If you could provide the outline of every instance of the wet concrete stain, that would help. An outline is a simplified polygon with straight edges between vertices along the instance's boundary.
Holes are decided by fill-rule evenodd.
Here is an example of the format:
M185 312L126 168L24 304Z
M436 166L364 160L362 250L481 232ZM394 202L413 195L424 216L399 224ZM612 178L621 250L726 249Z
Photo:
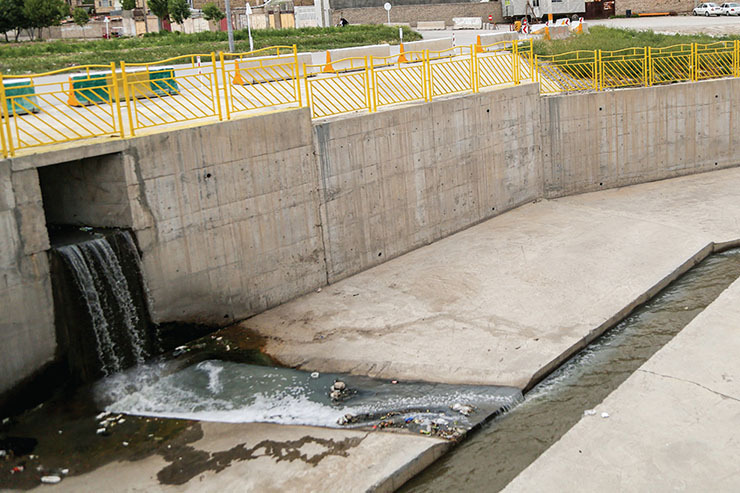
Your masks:
M174 444L162 456L171 463L158 472L157 477L160 484L173 485L181 485L208 471L218 473L229 467L234 461L246 461L264 457L272 458L277 462L286 461L291 462L298 460L315 467L326 457L331 456L348 457L350 449L354 448L360 445L367 435L360 437L350 437L339 441L306 436L296 440L282 441L264 440L251 447L247 447L246 443L241 443L227 450L211 453L197 449L184 443L178 446ZM315 444L324 449L320 452L316 453L302 452L302 447L308 444ZM190 441L193 435L189 433L183 433L175 442ZM200 425L195 425L192 430L200 431Z

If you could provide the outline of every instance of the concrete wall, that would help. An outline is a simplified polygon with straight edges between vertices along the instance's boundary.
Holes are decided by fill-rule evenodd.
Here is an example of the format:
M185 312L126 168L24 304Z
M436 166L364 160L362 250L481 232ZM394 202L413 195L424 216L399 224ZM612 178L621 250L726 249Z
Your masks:
M687 83L645 88L567 95L541 98L539 112L542 124L543 156L546 196L553 197L628 185L706 171L740 164L740 138L738 126L740 119L740 79L725 79L701 83Z
M538 197L541 192L541 169L539 163L539 142L537 114L539 97L537 86L530 84L519 87L380 112L362 117L317 124L315 128L321 183L322 214L329 281L334 281L373 266Z
M487 2L477 3L458 3L411 5L399 5L393 4L390 17L392 22L400 22L409 23L415 27L418 21L444 21L447 26L453 26L452 19L456 17L479 17L484 22L488 22L488 16L493 14L493 23L503 22L500 2ZM388 18L387 13L382 6L384 2L380 2L380 6L354 8L342 7L333 7L331 14L333 26L337 24L342 17L346 19L352 24L382 24L387 22Z
M0 315L0 395L53 359L55 347L54 319L48 261L45 250L49 248L37 173L35 169L12 172L10 161L0 161Z
M635 13L674 12L681 13L691 12L694 7L702 2L697 3L693 0L616 0L615 5L615 9L616 15L625 15L627 9ZM718 2L720 5L722 2Z
M534 83L311 123L308 108L292 110L128 139L98 143L0 161L0 338L0 394L52 359L55 346L49 275L45 252L48 248L44 207L49 220L96 226L128 226L137 234L156 321L194 321L225 325L377 264L536 198L562 196L738 165L740 161L740 79L721 80L605 92L541 97Z

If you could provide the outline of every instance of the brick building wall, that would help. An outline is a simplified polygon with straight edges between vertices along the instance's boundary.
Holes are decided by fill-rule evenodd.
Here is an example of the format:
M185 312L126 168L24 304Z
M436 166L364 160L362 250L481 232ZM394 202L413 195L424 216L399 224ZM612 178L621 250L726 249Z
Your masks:
M429 4L423 6L415 5L394 5L391 11L391 22L401 22L410 23L414 28L419 21L444 21L448 25L452 25L452 17L480 17L484 22L488 22L488 16L493 15L494 22L503 22L501 6L500 2L486 2L484 3L463 3ZM332 19L334 24L338 23L341 17L345 18L352 24L381 24L387 22L387 13L381 5L380 7L375 7L332 9Z
M635 13L668 12L686 13L691 12L695 5L694 0L616 0L615 5L616 15L625 15L627 9Z

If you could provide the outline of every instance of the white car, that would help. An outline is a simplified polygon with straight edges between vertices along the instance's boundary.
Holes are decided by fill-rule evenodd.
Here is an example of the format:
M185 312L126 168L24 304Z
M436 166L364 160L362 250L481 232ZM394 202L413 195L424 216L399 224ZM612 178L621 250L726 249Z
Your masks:
M715 3L702 3L697 7L693 9L693 15L702 15L707 16L716 15L718 16L723 14L722 8Z
M736 16L740 15L740 3L725 3L720 6L724 15L729 16Z

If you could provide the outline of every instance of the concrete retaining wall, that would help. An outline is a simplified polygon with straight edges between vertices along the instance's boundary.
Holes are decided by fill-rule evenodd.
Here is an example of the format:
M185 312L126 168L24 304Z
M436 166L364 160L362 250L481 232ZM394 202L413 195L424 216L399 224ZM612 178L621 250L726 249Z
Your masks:
M686 83L645 88L545 97L540 100L540 111L546 196L554 197L628 185L706 171L740 164L740 136L737 128L740 117L740 79L725 79L702 83Z
M538 121L530 116L537 114L538 90L534 83L502 91L492 91L466 97L380 112L358 118L336 120L315 125L318 159L328 278L332 282L380 263L536 198L541 192Z
M144 272L152 297L156 321L188 321L225 324L251 315L433 241L538 197L556 197L738 165L740 161L740 78L636 89L541 97L534 83L311 123L308 108L298 109L122 140L93 144L0 161L0 389L2 393L53 358L55 347L49 273L45 251L49 248L44 210L49 220L96 226L124 225L133 229L143 253Z

